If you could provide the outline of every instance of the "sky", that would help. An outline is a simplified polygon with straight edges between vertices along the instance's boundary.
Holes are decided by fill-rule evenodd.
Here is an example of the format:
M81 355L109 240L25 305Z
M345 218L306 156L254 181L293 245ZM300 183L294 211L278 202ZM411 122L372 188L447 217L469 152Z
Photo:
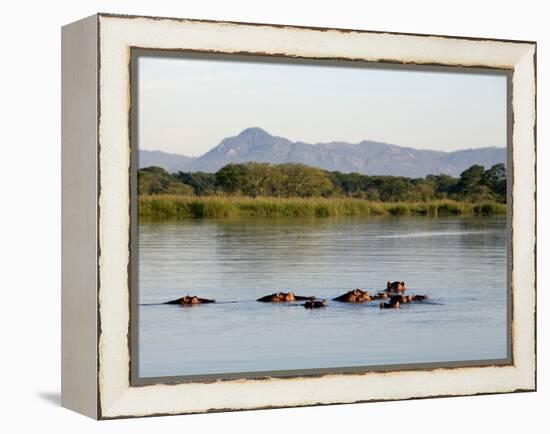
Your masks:
M236 135L248 127L259 127L274 135L309 143L340 141L356 143L366 139L415 148L448 151L489 146L506 147L507 130L506 75L453 72L446 72L342 66L311 65L270 62L222 60L218 58L152 57L139 56L138 65L138 125L140 149L156 150L198 157L217 145L223 138Z

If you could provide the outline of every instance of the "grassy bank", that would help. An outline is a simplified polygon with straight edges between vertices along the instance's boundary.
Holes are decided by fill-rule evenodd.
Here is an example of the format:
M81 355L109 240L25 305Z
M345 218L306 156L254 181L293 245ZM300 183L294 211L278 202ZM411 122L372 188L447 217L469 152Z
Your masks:
M373 202L359 199L343 198L276 198L272 197L258 198L227 196L139 195L138 213L140 217L210 218L247 217L327 217L350 216L404 215L422 215L435 217L449 215L483 215L506 214L506 205L492 202L473 203L448 200L441 200L429 202L416 202L412 203L404 202Z

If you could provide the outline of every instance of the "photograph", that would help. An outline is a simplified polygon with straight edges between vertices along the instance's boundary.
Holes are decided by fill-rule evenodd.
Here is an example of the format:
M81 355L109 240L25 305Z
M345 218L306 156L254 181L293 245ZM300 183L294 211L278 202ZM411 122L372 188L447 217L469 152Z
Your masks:
M0 433L39 433L49 426L62 433L200 434L351 434L368 431L405 434L540 433L548 423L550 334L548 253L549 151L550 88L545 68L550 60L550 27L543 3L530 0L515 4L466 0L453 5L434 0L375 2L348 0L318 4L293 0L249 1L92 0L51 2L27 0L3 3L2 126L5 162L0 172L7 196L2 214L2 361L4 405Z
M132 52L131 157L134 235L132 241L132 375L136 384L218 378L248 378L449 367L511 365L510 219L508 165L511 151L510 70L385 64L139 49Z

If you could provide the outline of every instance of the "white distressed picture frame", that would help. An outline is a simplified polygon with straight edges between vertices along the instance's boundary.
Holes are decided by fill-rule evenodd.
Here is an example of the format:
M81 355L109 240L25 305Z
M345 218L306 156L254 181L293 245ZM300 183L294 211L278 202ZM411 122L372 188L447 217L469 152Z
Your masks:
M536 352L535 329L536 299L535 266L536 225L535 195L536 185L536 43L529 42L297 27L99 14L63 27L62 38L63 241L62 247L62 405L96 419L359 402L530 391L536 390ZM130 186L131 118L130 64L132 48L214 53L277 56L311 59L353 60L381 63L505 69L511 71L511 112L513 116L511 140L511 200L509 206L512 239L510 261L512 363L500 366L449 367L255 379L246 378L134 386L131 381L130 256Z

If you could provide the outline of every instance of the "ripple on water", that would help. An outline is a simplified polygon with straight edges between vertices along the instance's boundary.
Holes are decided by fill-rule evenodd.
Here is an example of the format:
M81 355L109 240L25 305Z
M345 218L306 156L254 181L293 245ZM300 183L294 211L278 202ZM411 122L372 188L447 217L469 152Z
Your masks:
M412 363L505 358L506 351L506 218L441 218L351 219L220 221L200 220L139 224L139 303L159 303L189 294L217 299L217 304L188 307L161 305L139 307L139 373L142 377ZM380 310L377 303L353 305L331 301L333 297L357 287L374 291L383 290L386 280L405 280L411 292L430 295L430 302L404 306L398 310ZM329 306L309 311L298 305L256 303L255 299L278 290L292 290L300 295L312 295L329 300Z

